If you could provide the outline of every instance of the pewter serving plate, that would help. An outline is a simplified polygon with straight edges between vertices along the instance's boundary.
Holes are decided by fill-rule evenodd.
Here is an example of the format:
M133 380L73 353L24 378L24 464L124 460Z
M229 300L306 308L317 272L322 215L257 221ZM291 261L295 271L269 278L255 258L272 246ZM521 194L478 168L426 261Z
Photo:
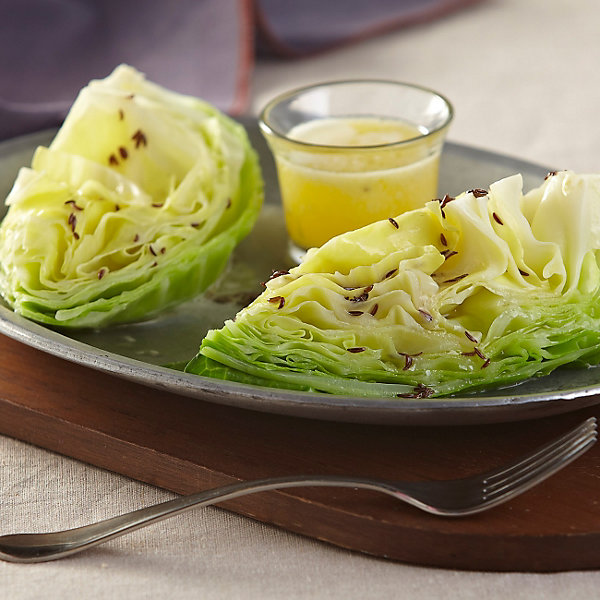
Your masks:
M266 185L266 202L258 222L251 234L237 249L226 272L205 294L170 311L151 321L96 330L70 331L62 334L21 317L0 300L0 332L30 346L65 359L155 388L205 401L260 411L312 418L373 424L426 425L471 424L529 419L580 409L600 402L600 369L560 369L549 375L508 388L444 399L371 399L265 388L211 379L180 372L161 365L186 361L194 356L206 331L219 326L262 291L261 284L274 270L289 267L287 256L287 238L279 201L276 175L270 154L254 121L244 122L261 158ZM467 189L488 187L493 181L518 172L523 174L526 189L539 185L549 169L507 157L448 142L443 155L440 178L440 193L455 195ZM6 196L19 168L29 164L35 147L48 144L56 132L48 131L0 143L0 195Z

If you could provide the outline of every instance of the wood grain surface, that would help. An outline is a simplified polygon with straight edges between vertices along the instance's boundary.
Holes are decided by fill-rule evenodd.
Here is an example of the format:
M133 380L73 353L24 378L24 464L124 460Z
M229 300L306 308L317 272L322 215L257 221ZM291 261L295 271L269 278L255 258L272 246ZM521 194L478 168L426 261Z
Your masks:
M493 468L540 444L591 415L600 416L599 407L533 421L479 426L431 427L370 426L312 420L260 413L207 403L142 386L62 360L0 335L0 432L89 463L179 493L188 493L238 480L292 474L347 474L402 479L453 478ZM412 564L475 570L549 571L600 568L600 443L582 457L543 484L506 504L479 515L459 519L434 517L378 493L346 489L302 488L250 495L220 505L229 510L349 549Z

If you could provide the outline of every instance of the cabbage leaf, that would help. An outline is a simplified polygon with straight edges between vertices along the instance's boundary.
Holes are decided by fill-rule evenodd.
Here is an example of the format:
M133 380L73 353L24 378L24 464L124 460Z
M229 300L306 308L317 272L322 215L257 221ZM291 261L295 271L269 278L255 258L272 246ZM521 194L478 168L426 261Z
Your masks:
M592 365L600 361L600 176L565 172L551 173L539 188L523 194L520 174L493 183L488 190L471 190L456 197L430 201L426 206L337 237L308 252L303 263L286 273L275 273L262 294L219 330L208 331L197 356L185 367L188 372L234 380L354 396L413 398L438 397L472 389L509 385L534 376L544 375L563 364Z
M0 227L0 293L9 305L26 317L48 325L64 327L95 327L147 318L169 306L200 293L218 277L236 244L250 231L258 215L263 197L263 184L258 161L243 127L204 101L172 92L146 80L143 75L127 65L120 65L107 79L94 81L81 90L66 119L50 146L37 148L30 168L22 168L6 201L9 210Z

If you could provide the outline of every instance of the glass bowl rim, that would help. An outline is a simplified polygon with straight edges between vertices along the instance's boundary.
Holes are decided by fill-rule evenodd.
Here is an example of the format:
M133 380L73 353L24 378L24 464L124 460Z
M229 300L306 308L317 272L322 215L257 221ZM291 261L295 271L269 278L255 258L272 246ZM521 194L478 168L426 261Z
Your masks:
M375 78L363 79L345 79L320 82L292 89L277 95L268 102L260 113L258 121L261 132L265 135L272 135L291 144L306 148L343 151L348 150L357 151L390 148L413 144L417 141L421 141L438 133L448 127L454 118L454 107L447 97L433 89L425 86L391 79L379 79ZM349 84L380 84L412 89L425 92L435 97L440 98L447 108L449 114L441 125L422 134L408 139L380 144L363 145L355 146L324 144L311 143L291 138L286 134L280 131L269 122L268 115L274 106L292 97L318 88L342 85Z

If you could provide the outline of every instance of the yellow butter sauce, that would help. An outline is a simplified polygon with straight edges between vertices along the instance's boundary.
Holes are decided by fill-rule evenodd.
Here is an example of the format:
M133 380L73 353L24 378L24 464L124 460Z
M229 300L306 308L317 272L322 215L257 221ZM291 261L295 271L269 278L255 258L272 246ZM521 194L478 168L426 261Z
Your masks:
M329 118L310 121L293 128L286 137L293 142L276 154L279 181L288 233L293 242L301 248L319 246L334 236L384 218L393 217L407 210L421 206L436 196L441 140L405 122L389 119L361 117L357 118Z

